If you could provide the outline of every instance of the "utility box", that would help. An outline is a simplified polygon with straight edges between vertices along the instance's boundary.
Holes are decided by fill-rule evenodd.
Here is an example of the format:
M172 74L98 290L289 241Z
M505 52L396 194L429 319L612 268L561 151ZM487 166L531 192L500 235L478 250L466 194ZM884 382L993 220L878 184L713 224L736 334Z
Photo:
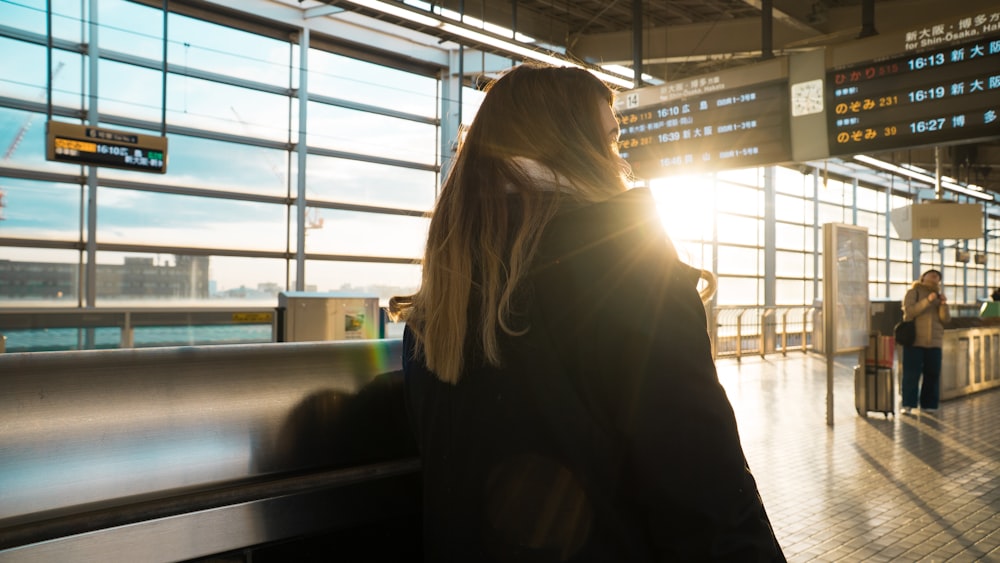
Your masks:
M324 293L308 292L281 292L279 296L277 341L286 342L359 340L380 338L380 321L378 298L374 296L339 292Z

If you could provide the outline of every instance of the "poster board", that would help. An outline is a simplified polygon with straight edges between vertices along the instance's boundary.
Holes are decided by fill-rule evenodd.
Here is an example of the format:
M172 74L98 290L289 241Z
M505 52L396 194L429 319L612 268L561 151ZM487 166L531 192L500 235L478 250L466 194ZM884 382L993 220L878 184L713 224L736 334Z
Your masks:
M829 356L843 353L860 351L867 348L870 330L870 307L868 281L868 228L836 223L823 224L824 244L823 250L824 264L824 289L823 310L825 342L824 348Z

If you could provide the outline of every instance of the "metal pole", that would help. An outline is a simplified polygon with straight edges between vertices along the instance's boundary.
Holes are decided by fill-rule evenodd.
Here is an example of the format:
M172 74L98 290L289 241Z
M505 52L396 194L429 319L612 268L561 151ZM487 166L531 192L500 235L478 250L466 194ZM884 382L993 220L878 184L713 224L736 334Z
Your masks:
M762 19L761 26L762 35L761 44L762 59L766 60L774 57L773 50L773 0L763 0L761 4L761 15Z
M97 220L97 166L87 166L87 190L88 194L87 211L86 269L85 273L86 307L91 308L96 307L96 271L97 267L96 252ZM87 123L95 127L99 126L100 120L98 108L98 76L100 56L98 43L99 27L98 0L89 0L89 18L87 52L89 71ZM88 332L88 342L92 336L92 328Z
M297 220L296 279L295 286L297 291L305 291L305 264L306 240L305 236L306 206L307 126L308 88L308 55L310 39L310 31L308 25L303 25L300 37L300 72L298 96L299 104L299 130L297 147L298 169L296 200L296 212Z
M633 0L632 7L632 39L634 82L634 87L638 88L642 86L643 61L642 54L643 31L642 26L643 4L642 0Z
M166 136L166 116L168 72L167 70L168 64L168 0L163 0L163 20L162 65L161 117L161 127L160 132L161 136Z
M787 317L790 310L786 310L783 314L782 319L782 336L781 340L782 354L783 356L787 356Z

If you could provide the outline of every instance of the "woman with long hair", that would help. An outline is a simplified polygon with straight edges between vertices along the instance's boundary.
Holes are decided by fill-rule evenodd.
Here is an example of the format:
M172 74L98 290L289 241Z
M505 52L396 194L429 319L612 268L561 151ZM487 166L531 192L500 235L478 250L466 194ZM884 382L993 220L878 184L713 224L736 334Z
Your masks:
M408 403L424 466L424 550L429 561L784 561L740 445L734 414L715 373L703 304L696 289L699 271L680 262L659 221L649 190L628 188L628 168L616 151L619 128L613 109L613 92L585 70L523 65L494 80L456 156L431 220L418 293L393 300L390 307L406 320L403 357Z

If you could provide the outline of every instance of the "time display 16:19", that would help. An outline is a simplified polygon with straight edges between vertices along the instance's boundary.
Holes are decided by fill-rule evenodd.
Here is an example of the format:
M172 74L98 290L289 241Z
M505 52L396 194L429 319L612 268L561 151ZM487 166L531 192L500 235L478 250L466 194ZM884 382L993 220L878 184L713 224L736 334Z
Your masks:
M928 100L943 99L947 94L946 88L943 85L929 88L910 91L908 94L909 101L912 103L922 102Z

